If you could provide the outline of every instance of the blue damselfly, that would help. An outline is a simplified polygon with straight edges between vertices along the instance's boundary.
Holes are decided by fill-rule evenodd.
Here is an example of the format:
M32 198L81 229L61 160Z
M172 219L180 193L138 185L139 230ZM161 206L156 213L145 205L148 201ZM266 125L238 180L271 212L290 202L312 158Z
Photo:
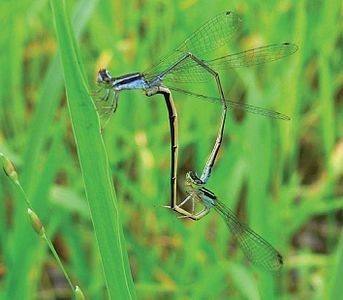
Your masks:
M134 73L118 77L112 77L109 71L105 69L100 70L98 74L98 83L101 87L99 91L104 91L104 95L100 97L101 101L110 102L109 113L114 113L118 106L119 93L126 90L142 89L148 97L159 93L164 96L168 110L171 135L171 203L168 207L178 212L185 217L197 220L204 216L212 206L224 217L231 215L217 201L211 200L210 194L206 194L203 186L208 181L223 138L227 109L230 108L237 109L276 119L289 120L290 118L284 114L271 110L239 102L232 101L225 98L218 71L225 69L254 66L274 61L290 55L297 51L298 47L294 44L290 43L273 44L215 58L213 54L216 50L227 45L229 41L233 38L241 25L241 19L235 14L229 11L220 14L209 20L169 54L163 58L151 68L142 73ZM222 105L222 111L218 133L213 147L200 177L193 172L193 186L199 185L200 195L198 201L204 205L204 213L198 214L182 208L188 201L194 202L194 198L190 197L196 189L190 190L187 198L179 204L177 200L177 170L178 148L178 137L177 114L170 89L186 93ZM197 83L205 81L210 78L215 79L218 91L219 97L210 97L171 87L168 83ZM246 228L239 225L237 228ZM250 254L251 260L255 260ZM280 265L282 260L280 255Z

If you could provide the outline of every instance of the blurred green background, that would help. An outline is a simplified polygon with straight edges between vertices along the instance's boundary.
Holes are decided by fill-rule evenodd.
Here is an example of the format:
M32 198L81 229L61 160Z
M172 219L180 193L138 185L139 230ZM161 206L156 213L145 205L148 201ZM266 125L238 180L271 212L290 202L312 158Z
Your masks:
M78 38L82 63L91 89L95 89L96 74L100 67L107 67L113 76L144 70L166 53L174 48L202 24L220 12L231 10L239 14L243 21L242 30L231 46L236 50L289 41L299 45L298 52L282 60L258 67L221 72L226 97L286 113L292 121L278 121L259 116L231 111L228 117L223 146L207 187L238 214L241 219L275 246L284 256L284 268L278 273L264 273L247 262L221 218L213 213L198 222L177 219L175 214L159 206L169 203L170 150L167 112L162 96L146 97L141 91L121 93L118 111L103 133L116 189L131 267L138 299L343 299L343 291L340 281L343 276L343 237L341 231L343 220L343 125L343 54L343 9L340 1L232 1L83 0L68 2ZM100 260L87 203L67 106L51 11L48 1L2 1L0 5L1 26L0 117L0 148L16 165L21 181L54 242L56 248L74 282L80 286L88 299L107 299ZM25 204L7 177L1 173L0 230L0 299L70 299L71 293L56 263L43 243L32 230L27 217ZM179 187L181 192L185 172L191 169L200 172L214 141L218 126L221 107L180 94L174 94L179 115L180 131ZM215 86L208 83L192 85L193 91L216 95Z

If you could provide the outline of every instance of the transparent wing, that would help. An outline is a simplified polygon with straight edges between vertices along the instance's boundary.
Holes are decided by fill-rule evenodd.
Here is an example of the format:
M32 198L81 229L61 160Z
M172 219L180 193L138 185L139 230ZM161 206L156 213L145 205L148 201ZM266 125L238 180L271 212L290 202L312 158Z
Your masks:
M274 44L247 50L237 53L226 55L222 57L210 60L204 60L202 61L216 71L225 70L234 68L247 67L259 65L274 61L288 56L296 52L298 48L297 45L289 43L284 43L280 44ZM166 81L183 82L197 82L206 81L212 78L206 70L198 64L191 60L187 60L176 67L169 72L166 77Z
M275 44L252 49L237 53L228 55L218 58L211 60L206 61L206 63L216 70L222 69L233 68L246 67L258 65L263 64L277 60L283 58L292 54L297 51L298 48L297 45L289 43L284 43L280 44Z
M251 229L246 226L241 224L233 212L221 202L216 199L214 209L222 216L230 230L237 240L240 247L248 259L257 266L269 271L275 271L281 268L283 264L283 260L281 255L278 251L259 235Z
M287 120L291 119L286 115L279 112L263 108L256 106L233 101L229 100L225 100L227 104L229 109L235 109L252 113L275 119ZM207 96L195 93L178 88L174 87L172 87L168 85L168 88L175 91L196 97L197 98L207 101L212 103L221 104L221 98Z
M173 64L181 59L187 52L192 52L197 58L205 60L211 54L213 55L214 50L222 47L230 41L236 33L241 24L241 21L237 15L229 11L220 14L216 16L203 25L168 55L163 58L156 65L144 72L146 79L150 80L154 78ZM175 77L174 75L178 73L178 78L174 79L178 81L190 82L192 77L198 76L197 81L203 81L203 76L208 77L207 73L191 60L187 60L179 66L174 69L167 77ZM192 69L193 74L179 74L184 72L188 69Z
M144 76L148 81L153 79L181 59L186 54L190 52L204 62L217 71L217 70L258 65L277 60L292 54L299 48L294 44L288 43L277 44L256 48L233 54L226 55L219 58L211 59L210 56L215 54L215 50L228 45L228 42L234 37L241 25L241 21L238 16L231 12L226 12L218 15L203 25L180 45L153 67L144 72ZM211 77L205 69L191 59L187 59L169 71L165 78L165 81L180 82L187 82L191 83L208 81Z

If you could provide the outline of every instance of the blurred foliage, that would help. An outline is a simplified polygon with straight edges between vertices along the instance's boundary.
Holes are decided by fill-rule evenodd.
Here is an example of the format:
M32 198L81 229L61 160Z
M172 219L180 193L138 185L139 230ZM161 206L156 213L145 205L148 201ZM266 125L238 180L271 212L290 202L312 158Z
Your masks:
M343 74L341 67L343 63L343 9L340 1L228 1L82 0L69 2L78 38L83 67L91 90L95 88L96 74L100 67L107 67L114 76L137 71L143 71L214 15L229 9L240 15L243 21L243 30L231 46L235 50L288 41L298 44L299 51L288 58L259 67L221 73L227 98L281 111L292 118L290 122L271 120L260 116L231 112L227 121L224 142L208 186L250 226L276 247L284 256L285 266L278 274L264 273L247 263L221 219L213 213L198 222L177 219L175 214L158 206L169 203L170 148L167 113L162 96L147 98L141 91L121 93L118 110L103 133L119 202L122 222L138 299L338 299L343 293L340 283L343 261L343 236L341 232L343 217ZM0 148L16 165L22 183L54 243L72 278L82 289L88 299L107 299L105 284L85 194L65 98L63 80L50 8L47 1L2 1L0 5L1 26L0 119ZM0 299L69 299L71 293L52 256L30 228L24 203L7 178L1 174L0 196L1 276ZM174 94L180 121L180 193L185 172L192 169L200 172L213 143L219 123L220 107L180 94ZM206 83L193 86L193 91L209 94L216 94L215 86Z

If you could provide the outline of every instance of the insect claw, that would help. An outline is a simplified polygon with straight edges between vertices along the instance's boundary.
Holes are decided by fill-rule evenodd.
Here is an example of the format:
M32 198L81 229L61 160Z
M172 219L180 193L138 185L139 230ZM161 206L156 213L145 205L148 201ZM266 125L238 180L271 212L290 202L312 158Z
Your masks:
M178 219L187 219L191 217L187 216L183 216L185 215L181 216L177 216Z
M171 209L171 206L169 205L160 205L161 208L164 208Z

